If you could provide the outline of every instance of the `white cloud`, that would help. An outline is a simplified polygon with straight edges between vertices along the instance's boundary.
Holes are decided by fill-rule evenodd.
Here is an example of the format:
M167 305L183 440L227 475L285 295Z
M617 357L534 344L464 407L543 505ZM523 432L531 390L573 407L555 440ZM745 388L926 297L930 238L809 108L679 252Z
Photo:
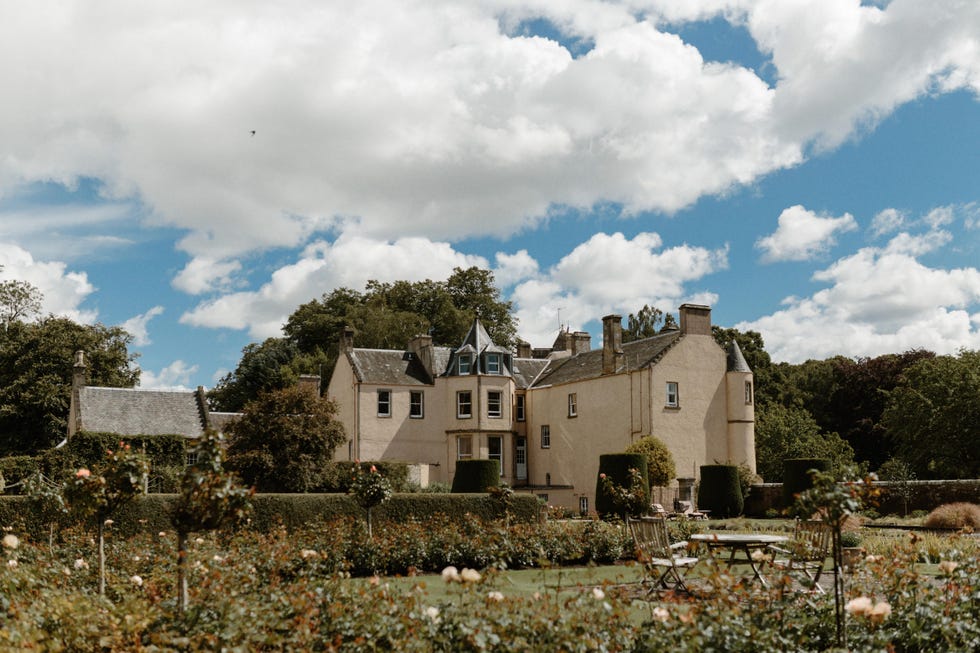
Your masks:
M0 242L0 279L15 279L32 283L43 295L41 313L63 316L84 323L94 322L98 314L94 311L79 307L95 289L89 282L86 273L69 271L65 263L58 261L38 261L27 251L13 244Z
M494 269L494 277L497 284L500 288L508 288L523 280L533 277L538 273L538 263L527 251L523 249L512 255L500 252L495 255L496 265Z
M346 287L362 290L368 280L391 281L402 280L446 279L455 267L488 266L488 262L481 257L466 255L456 251L448 244L419 238L404 238L391 242L344 235L332 243L320 241L309 246L295 263L276 270L269 281L257 290L233 293L203 302L180 318L181 323L197 326L248 329L251 336L259 339L281 335L281 326L296 307L335 288Z
M900 210L893 208L886 208L874 216L870 229L872 236L877 237L898 231L906 224L906 215Z
M836 218L827 216L822 216L798 204L783 210L778 219L778 228L773 234L759 239L756 243L756 248L763 251L762 262L792 261L804 261L812 259L829 250L836 243L835 234L856 230L857 226L855 219L848 213Z
M191 376L198 371L198 365L189 365L181 360L176 360L158 372L153 372L149 370L141 370L140 385L142 389L186 391L194 389L189 387Z
M915 258L950 241L949 233L938 231L918 236L899 234L883 248L865 248L814 274L813 280L828 283L827 287L806 298L786 298L784 309L750 322L741 322L736 328L761 331L773 359L797 363L808 358L824 358L843 353L852 356L872 356L922 347L941 353L951 353L962 347L973 348L980 346L980 272L976 268L940 269L925 266Z
M513 291L521 336L537 346L550 345L560 324L580 329L588 322L614 312L625 314L636 311L646 304L654 305L663 310L673 310L686 300L714 304L718 297L712 293L689 293L686 285L727 267L727 248L711 250L686 244L665 249L659 234L643 232L628 240L622 233L609 234L599 233L577 247L543 275L520 284Z
M133 340L132 344L136 346L144 346L152 343L147 328L150 320L160 315L164 312L164 307L159 305L153 307L143 314L137 315L123 322L120 326L122 328L133 336Z
M195 295L217 290L226 289L234 285L233 276L241 270L241 264L237 261L218 261L205 256L192 259L177 275L172 282L174 287L187 293Z

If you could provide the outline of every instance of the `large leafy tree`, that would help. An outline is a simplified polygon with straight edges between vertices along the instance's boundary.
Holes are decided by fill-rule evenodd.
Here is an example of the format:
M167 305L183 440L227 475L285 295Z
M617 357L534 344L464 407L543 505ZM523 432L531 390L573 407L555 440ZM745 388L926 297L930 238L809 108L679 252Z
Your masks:
M627 319L627 327L621 335L624 343L651 337L667 329L677 327L676 322L672 314L666 313L655 307L644 305L636 314L630 313Z
M757 414L755 427L757 472L768 482L777 482L782 479L783 461L788 458L825 458L830 460L833 467L838 469L853 462L853 451L849 444L836 433L824 433L806 409L770 404L761 414Z
M963 350L956 356L939 356L921 359L906 369L899 384L889 394L883 418L885 427L896 440L900 457L909 463L919 478L978 478L980 472L980 350Z
M0 446L3 454L32 454L52 446L65 437L70 403L74 353L80 349L86 352L88 384L109 387L132 387L138 383L140 372L127 348L132 337L121 328L101 325L83 325L61 317L48 317L32 323L14 321L0 336Z
M342 287L302 305L289 317L282 329L286 337L270 339L261 344L246 346L238 368L221 380L210 396L213 408L226 411L238 411L261 391L282 388L293 384L297 375L313 373L329 378L338 357L337 341L342 328L348 326L354 329L358 347L401 349L417 334L431 334L436 345L455 346L462 342L475 316L479 315L488 332L497 344L510 347L516 340L516 323L511 313L512 303L501 300L492 272L473 267L467 269L457 268L446 281L392 282L369 281L363 293Z
M238 473L245 482L263 492L307 492L322 486L324 472L336 448L347 440L342 424L335 419L336 403L303 387L293 386L286 388L263 392L245 405L242 416L231 422L226 428L229 435L227 467Z
M7 331L12 323L31 317L40 311L42 298L41 292L34 286L28 282L20 280L6 280L0 282L0 318L4 331Z

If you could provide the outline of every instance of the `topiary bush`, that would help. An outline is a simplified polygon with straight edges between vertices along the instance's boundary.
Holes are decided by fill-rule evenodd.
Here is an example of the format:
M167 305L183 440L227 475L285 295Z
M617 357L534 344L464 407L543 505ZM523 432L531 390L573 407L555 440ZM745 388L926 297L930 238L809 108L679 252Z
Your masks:
M475 460L465 460L457 461L455 474L453 480L452 493L486 493L489 488L498 486L500 481L500 469L498 460L488 460L479 459Z
M729 518L742 514L744 503L740 487L738 466L732 465L717 465L704 465L700 467L701 476L698 493L698 508L711 511L711 517Z
M794 458L783 460L783 500L785 506L792 506L797 495L813 486L812 479L809 471L815 469L821 472L827 472L830 468L831 464L829 459L819 458Z
M958 502L939 506L926 516L923 525L929 528L957 529L970 528L975 531L980 530L980 505L964 502Z
M626 453L644 453L647 458L647 471L649 486L668 486L676 476L676 466L672 455L668 447L659 439L654 436L644 436L627 447Z
M596 511L600 517L622 516L627 512L632 512L622 497L612 490L619 488L621 494L643 492L643 506L649 506L649 484L647 468L647 458L645 453L616 453L600 455L595 497ZM640 487L631 492L633 483L630 470L636 469L641 479Z

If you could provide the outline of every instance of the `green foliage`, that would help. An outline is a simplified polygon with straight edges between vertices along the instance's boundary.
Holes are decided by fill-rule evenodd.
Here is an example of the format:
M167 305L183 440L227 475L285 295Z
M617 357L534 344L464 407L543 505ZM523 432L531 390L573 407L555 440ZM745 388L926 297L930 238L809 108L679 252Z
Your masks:
M757 472L765 479L771 482L782 477L783 461L788 458L825 458L830 460L834 469L841 469L853 463L853 449L835 433L823 433L808 412L799 408L786 408L780 405L770 405L757 410L755 431Z
M648 480L651 486L668 486L676 476L676 466L671 452L662 441L654 436L644 436L625 448L627 453L641 453L646 455Z
M251 508L252 491L239 487L234 476L223 469L223 442L219 435L207 432L193 451L196 456L196 462L186 468L171 516L171 522L179 533L213 530L241 523L247 516Z
M75 515L84 520L94 520L97 525L115 513L119 507L133 500L143 492L148 472L148 466L143 456L121 441L114 450L107 450L103 462L95 473L86 468L79 469L72 480L64 486L64 496L69 509Z
M700 470L700 479L697 504L699 508L711 511L712 517L726 518L741 515L743 510L744 502L739 481L739 471L736 465L701 465Z
M40 311L43 295L33 284L20 280L5 280L0 282L0 322L3 326L4 331L7 331L14 322L28 318L36 314Z
M37 459L33 456L7 456L0 459L0 478L4 479L4 485L3 492L10 494L23 494L23 487L22 483L38 472L39 468Z
M476 459L472 460L460 460L456 462L456 469L452 485L452 493L479 493L486 492L489 488L498 486L500 482L500 469L498 460L489 460Z
M931 511L924 520L923 525L930 528L952 528L959 529L968 528L974 531L980 531L980 505L964 502L940 505Z
M601 518L617 517L624 519L628 515L641 515L649 508L649 482L647 476L647 456L642 453L617 453L600 455L596 486L596 511Z
M644 305L637 314L629 313L627 320L627 326L622 333L622 339L624 343L651 337L666 330L677 327L676 321L672 314L666 313L655 307Z
M226 425L229 441L227 467L238 473L244 482L263 492L306 492L315 490L323 484L324 469L332 460L334 449L347 440L342 424L335 419L336 405L330 399L320 397L306 388L294 386L262 393L246 405L241 416Z
M101 325L80 325L68 319L51 316L31 323L13 322L6 331L0 333L0 443L0 454L33 454L53 446L65 438L70 401L72 373L75 351L85 350L89 384L107 387L131 387L137 384L140 370L133 364L136 357L126 350L132 337L120 328Z
M906 369L899 385L889 393L884 418L885 425L898 444L898 451L901 458L909 463L920 478L980 478L980 451L976 439L980 424L980 351L963 350L956 356L939 356L920 360Z
M390 483L393 492L403 492L414 491L410 486L408 472L408 463L393 461L360 461L361 469L366 470L374 466L383 477ZM328 493L334 492L347 493L350 489L353 477L350 472L351 462L334 461L324 467L321 485L315 490L319 492ZM449 492L448 486L443 490Z
M831 468L830 461L823 458L791 458L783 461L783 473L782 477L784 505L789 506L793 504L798 494L812 487L813 483L811 471L828 472Z

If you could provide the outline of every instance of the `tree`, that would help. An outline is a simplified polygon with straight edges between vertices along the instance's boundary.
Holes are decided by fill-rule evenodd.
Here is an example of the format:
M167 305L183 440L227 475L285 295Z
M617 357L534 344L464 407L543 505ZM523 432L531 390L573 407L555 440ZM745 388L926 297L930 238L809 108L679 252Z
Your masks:
M258 397L245 405L242 416L231 422L226 429L229 435L227 467L240 475L245 482L262 492L312 492L321 485L325 468L332 459L335 448L347 440L342 424L335 419L336 407L335 402L320 397L306 388L294 386L287 388L261 392Z
M65 437L70 403L74 353L79 350L86 351L88 384L107 387L132 387L138 383L140 371L134 363L136 357L127 351L132 336L120 328L101 325L83 325L66 318L49 316L33 323L13 322L8 330L0 335L0 440L3 455L33 454L53 446Z
M12 323L37 314L40 310L43 297L40 291L29 282L17 280L0 281L0 319L6 332Z
M641 453L646 454L648 479L651 486L667 486L676 476L676 467L671 452L661 440L653 436L644 436L626 448L626 453Z
M239 412L248 401L255 398L262 392L294 386L301 374L317 374L326 357L321 352L317 355L303 354L294 342L283 338L269 338L260 344L251 343L242 350L242 358L234 371L225 375L209 393L209 403L214 410L229 412Z
M806 410L799 408L787 408L778 404L773 404L757 412L755 432L756 440L756 471L769 482L782 477L783 461L788 458L825 458L831 461L832 468L838 469L853 462L853 448L836 433L824 433Z
M630 313L627 319L627 327L622 334L623 343L650 337L669 329L677 326L673 314L665 313L659 309L645 304L636 314Z
M895 439L900 457L911 465L915 474L921 478L975 478L980 476L980 449L977 445L980 423L980 351L963 350L956 356L939 356L921 359L906 369L898 386L888 393L887 404L883 417L884 425Z

